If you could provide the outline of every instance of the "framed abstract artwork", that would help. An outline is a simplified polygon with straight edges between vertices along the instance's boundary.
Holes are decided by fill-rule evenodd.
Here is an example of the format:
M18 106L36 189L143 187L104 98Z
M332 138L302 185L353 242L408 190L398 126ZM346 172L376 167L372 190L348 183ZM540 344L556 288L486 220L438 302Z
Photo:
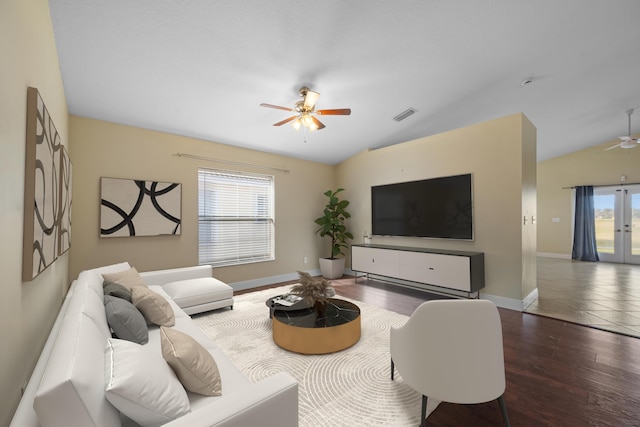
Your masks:
M38 90L30 87L27 92L27 116L25 162L25 191L23 245L23 281L31 281L56 260L60 249L59 243L60 209L61 198L60 191L60 175L63 147L60 136Z
M59 235L58 244L58 254L62 255L71 247L71 221L72 199L72 167L71 160L67 151L63 146L60 152L61 156L60 163L59 186L60 202L58 231Z
M181 235L181 184L163 182L101 177L100 233L100 237L117 237L175 235Z

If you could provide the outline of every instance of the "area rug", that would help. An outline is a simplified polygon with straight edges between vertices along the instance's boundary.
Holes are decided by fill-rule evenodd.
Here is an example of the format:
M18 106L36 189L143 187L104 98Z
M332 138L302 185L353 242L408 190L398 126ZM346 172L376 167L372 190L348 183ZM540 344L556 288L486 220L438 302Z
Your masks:
M256 382L281 371L288 371L299 382L299 425L303 427L336 426L415 426L420 424L421 396L404 383L403 378L396 374L394 382L390 378L389 331L391 326L402 326L407 320L406 316L345 298L357 304L361 311L361 339L351 348L329 355L303 355L283 350L273 342L269 309L264 303L269 297L286 293L291 286L277 288L235 296L233 310L220 310L193 317L196 323L224 352L251 381ZM439 404L429 400L428 414Z

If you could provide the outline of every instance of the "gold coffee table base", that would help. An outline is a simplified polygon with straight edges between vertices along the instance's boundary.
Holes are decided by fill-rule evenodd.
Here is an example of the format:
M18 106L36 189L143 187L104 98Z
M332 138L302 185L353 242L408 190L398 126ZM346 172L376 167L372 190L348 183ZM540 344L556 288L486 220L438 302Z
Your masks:
M357 310L357 316L348 322L332 326L319 326L309 327L293 325L292 322L283 321L278 315L274 316L272 325L274 342L283 349L303 354L324 354L336 352L343 350L352 346L359 341L361 334L361 325L359 309L356 305L342 300L341 304L348 303L351 310Z

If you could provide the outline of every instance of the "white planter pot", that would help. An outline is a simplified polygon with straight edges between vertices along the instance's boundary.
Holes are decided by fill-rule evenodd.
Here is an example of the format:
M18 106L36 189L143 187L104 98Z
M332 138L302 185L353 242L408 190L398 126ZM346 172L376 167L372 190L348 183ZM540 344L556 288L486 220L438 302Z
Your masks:
M336 279L341 278L344 272L345 262L345 258L337 258L333 259L325 258L320 258L319 260L320 270L323 277L327 279Z

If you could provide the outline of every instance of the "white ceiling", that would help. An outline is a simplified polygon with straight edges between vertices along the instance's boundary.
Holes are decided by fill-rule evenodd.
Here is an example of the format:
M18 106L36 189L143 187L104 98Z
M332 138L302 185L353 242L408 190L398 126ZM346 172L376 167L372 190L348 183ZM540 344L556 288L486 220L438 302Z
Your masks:
M632 119L632 133L640 133L640 0L404 0L396 1L362 0L345 1L257 0L49 0L66 95L71 114L167 132L334 165L365 149L386 146L523 111L538 129L538 160L543 160L610 141L628 133L626 109L638 108ZM298 88L305 85L320 93L317 109L352 108L351 116L319 116L326 128L307 135L287 125L272 127L291 113L258 106L264 102L292 108L298 99ZM401 122L391 119L411 106L418 112ZM532 76L532 84L522 87L521 81Z

